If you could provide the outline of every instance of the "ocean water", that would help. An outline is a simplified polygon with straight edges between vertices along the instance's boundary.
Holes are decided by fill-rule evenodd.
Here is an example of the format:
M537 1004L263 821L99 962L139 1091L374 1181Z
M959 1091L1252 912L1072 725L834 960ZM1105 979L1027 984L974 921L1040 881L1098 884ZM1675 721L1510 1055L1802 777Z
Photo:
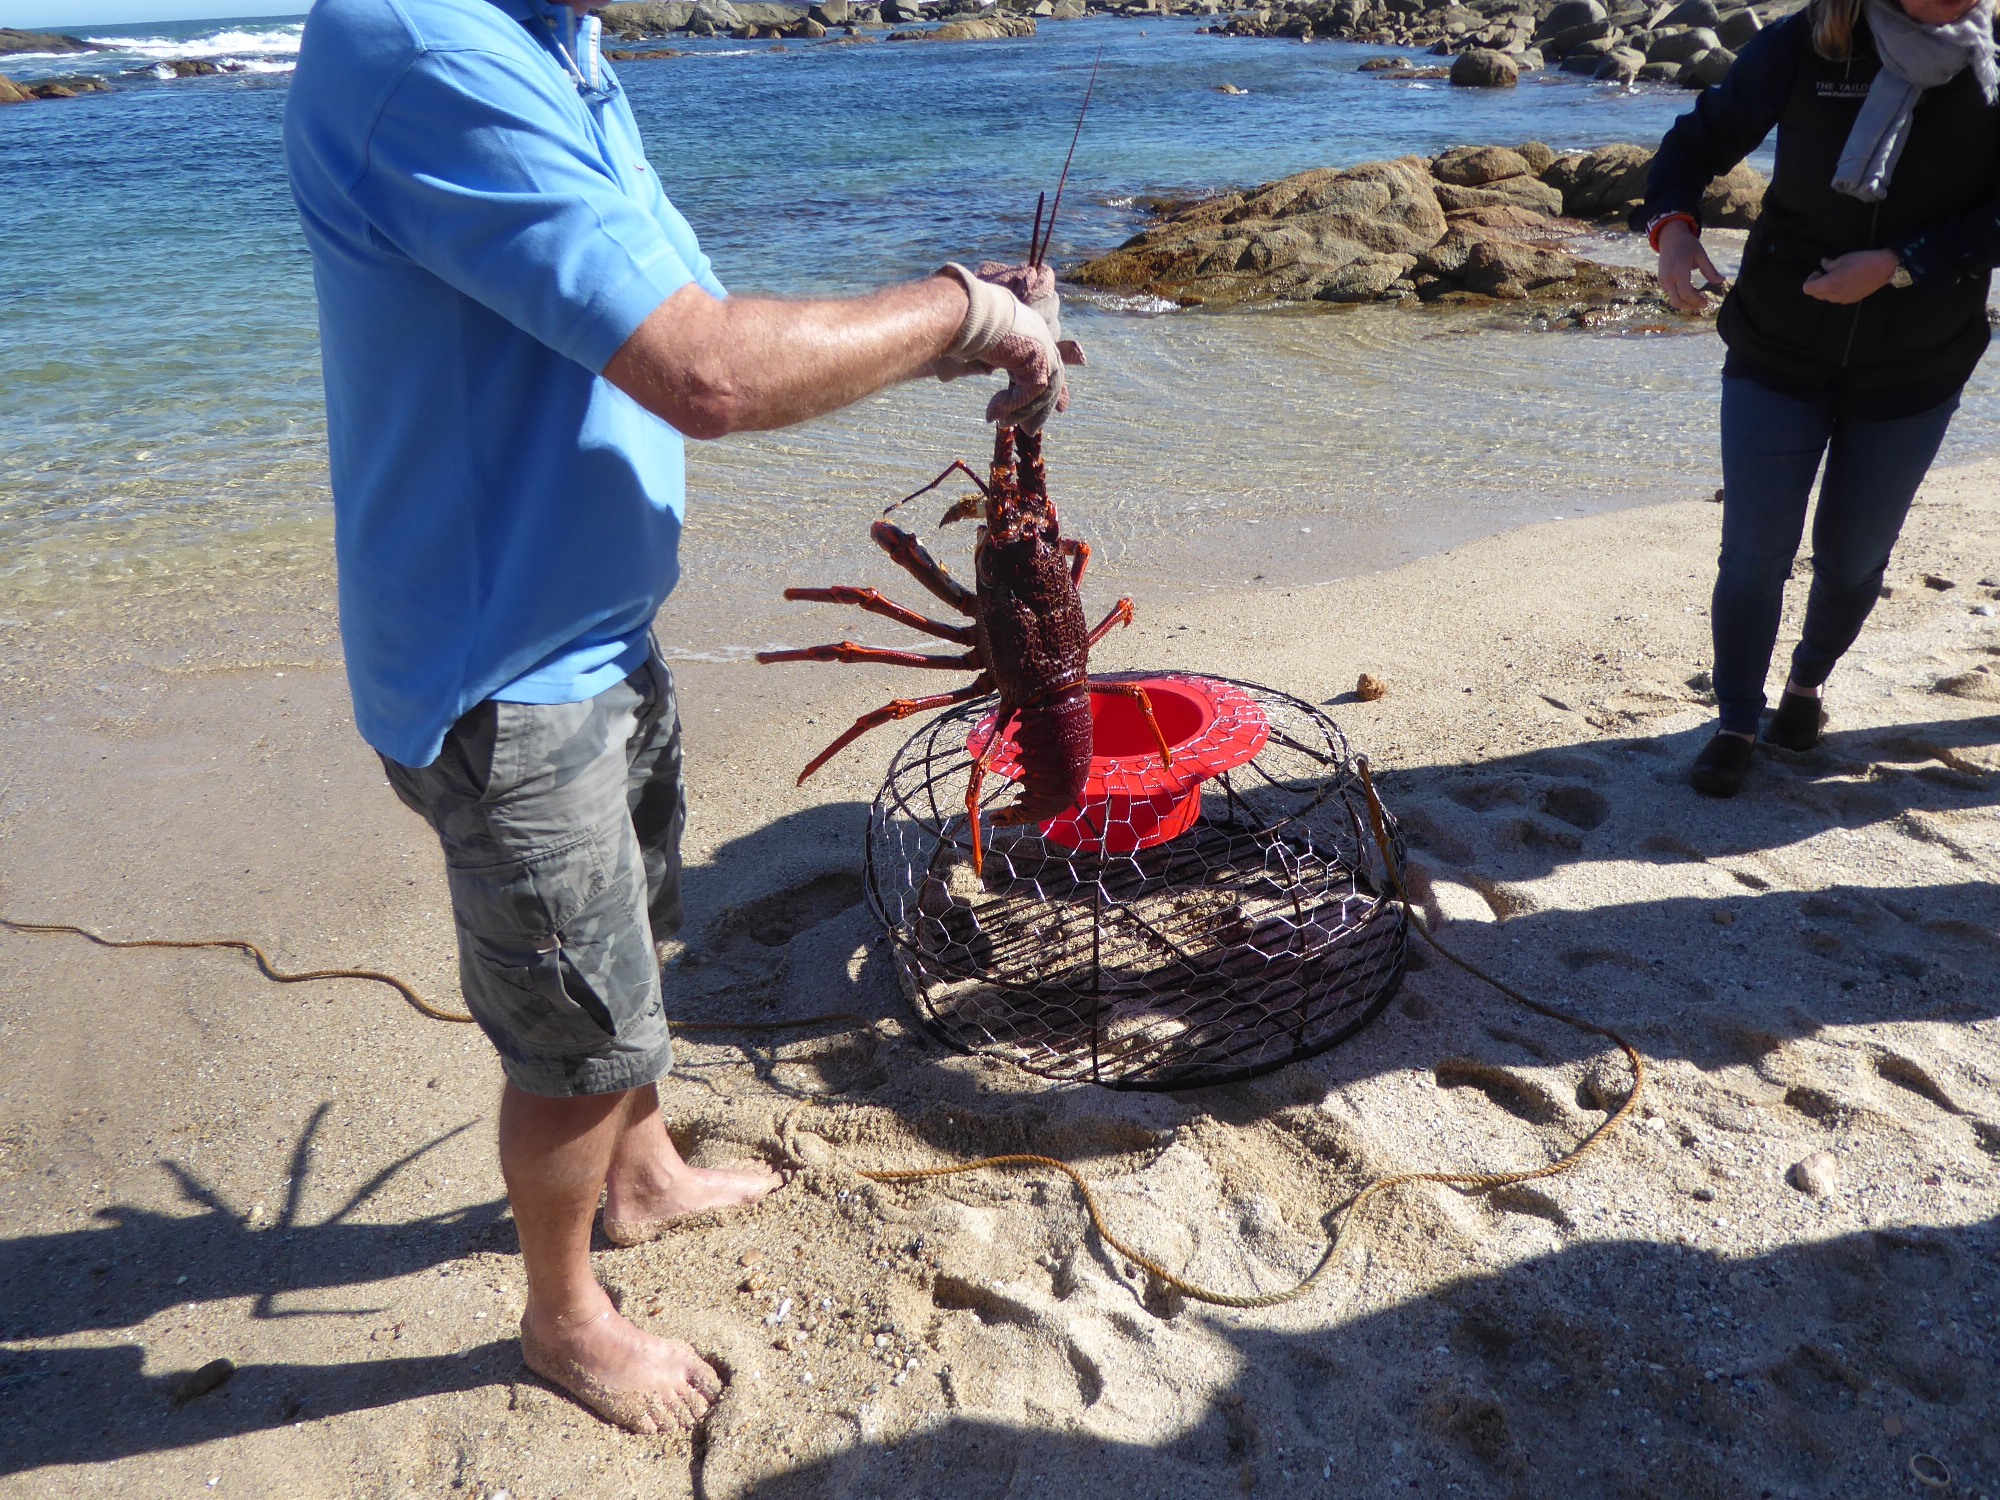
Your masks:
M301 23L295 18L88 29L106 54L0 60L0 70L24 80L86 70L115 76L116 93L0 109L0 619L28 619L87 594L146 592L194 575L280 581L330 572L330 528L310 270L284 186L278 128ZM1352 71L1369 49L1210 37L1180 20L1045 23L1036 39L975 45L694 43L684 58L619 65L656 165L732 288L794 294L853 291L959 259L1023 254L1037 190L1053 189L1093 60L1103 63L1053 243L1059 264L1113 246L1143 223L1137 200L1469 142L1543 140L1560 148L1656 138L1690 100L1676 90L1620 91L1557 75L1499 94L1384 81ZM1049 451L1067 526L1098 549L1098 587L1135 593L1312 581L1377 567L1518 523L1713 490L1718 345L1711 333L1544 334L1425 311L1371 308L1213 314L1140 310L1074 298L1067 322L1092 356ZM787 581L888 581L866 527L884 503L987 444L977 384L907 386L795 431L691 446L685 581L667 619L677 650L730 656L826 627L775 596ZM1980 374L1944 461L1994 452L1996 386ZM158 63L200 56L243 69L220 78L160 79Z

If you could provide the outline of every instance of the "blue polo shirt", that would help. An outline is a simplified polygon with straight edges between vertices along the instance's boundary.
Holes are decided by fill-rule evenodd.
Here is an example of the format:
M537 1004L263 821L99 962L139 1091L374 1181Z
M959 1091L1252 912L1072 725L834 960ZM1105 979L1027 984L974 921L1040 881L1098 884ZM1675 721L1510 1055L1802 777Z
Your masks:
M606 363L658 304L691 281L724 296L688 224L661 191L616 78L588 98L567 68L547 0L317 0L307 21L284 120L290 180L315 270L327 407L342 633L357 722L364 738L395 762L429 765L457 717L486 698L535 703L579 702L612 685L643 661L652 618L677 580L684 477L682 437L600 377Z

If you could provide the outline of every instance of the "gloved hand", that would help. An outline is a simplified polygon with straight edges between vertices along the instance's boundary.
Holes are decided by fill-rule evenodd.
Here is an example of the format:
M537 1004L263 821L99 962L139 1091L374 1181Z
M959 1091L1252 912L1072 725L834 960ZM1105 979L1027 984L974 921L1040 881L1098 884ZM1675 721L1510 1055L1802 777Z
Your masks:
M1009 374L1009 386L989 401L987 419L1037 430L1051 414L1068 408L1063 365L1084 363L1083 351L1072 341L1060 340L1060 305L1051 268L984 262L975 273L953 262L941 269L965 285L971 305L953 346L931 367L940 379L949 380L964 374L999 370Z

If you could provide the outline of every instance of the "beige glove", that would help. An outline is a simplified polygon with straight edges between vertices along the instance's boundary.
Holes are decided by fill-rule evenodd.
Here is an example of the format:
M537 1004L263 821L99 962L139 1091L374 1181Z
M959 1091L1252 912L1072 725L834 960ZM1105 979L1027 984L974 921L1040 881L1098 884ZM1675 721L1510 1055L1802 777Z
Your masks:
M1004 371L1009 377L1009 387L991 398L986 419L1039 430L1050 415L1068 408L1063 364L1083 362L1081 348L1059 340L1059 304L1052 270L987 262L975 273L956 263L947 264L939 273L951 275L965 287L969 300L968 314L949 350L931 367L941 380L975 372Z

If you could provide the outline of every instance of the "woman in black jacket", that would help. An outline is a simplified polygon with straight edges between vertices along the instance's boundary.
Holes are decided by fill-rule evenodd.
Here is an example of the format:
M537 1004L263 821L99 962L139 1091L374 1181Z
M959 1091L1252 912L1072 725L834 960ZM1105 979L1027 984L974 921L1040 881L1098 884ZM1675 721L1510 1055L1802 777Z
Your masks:
M1992 0L1812 0L1808 8L1757 34L1725 78L1670 128L1652 167L1642 221L1660 258L1660 280L1674 306L1696 312L1703 304L1692 273L1721 280L1700 242L1697 212L1706 185L1740 161L1777 127L1776 170L1717 326L1726 344L1721 419L1725 490L1722 548L1711 616L1720 729L1691 767L1696 791L1726 798L1739 790L1751 762L1782 605L1816 471L1826 468L1813 534L1814 573L1801 639L1766 739L1793 751L1813 747L1825 724L1821 687L1866 620L1909 505L1940 445L1964 384L1986 347L1989 270L2000 261L2000 114Z

